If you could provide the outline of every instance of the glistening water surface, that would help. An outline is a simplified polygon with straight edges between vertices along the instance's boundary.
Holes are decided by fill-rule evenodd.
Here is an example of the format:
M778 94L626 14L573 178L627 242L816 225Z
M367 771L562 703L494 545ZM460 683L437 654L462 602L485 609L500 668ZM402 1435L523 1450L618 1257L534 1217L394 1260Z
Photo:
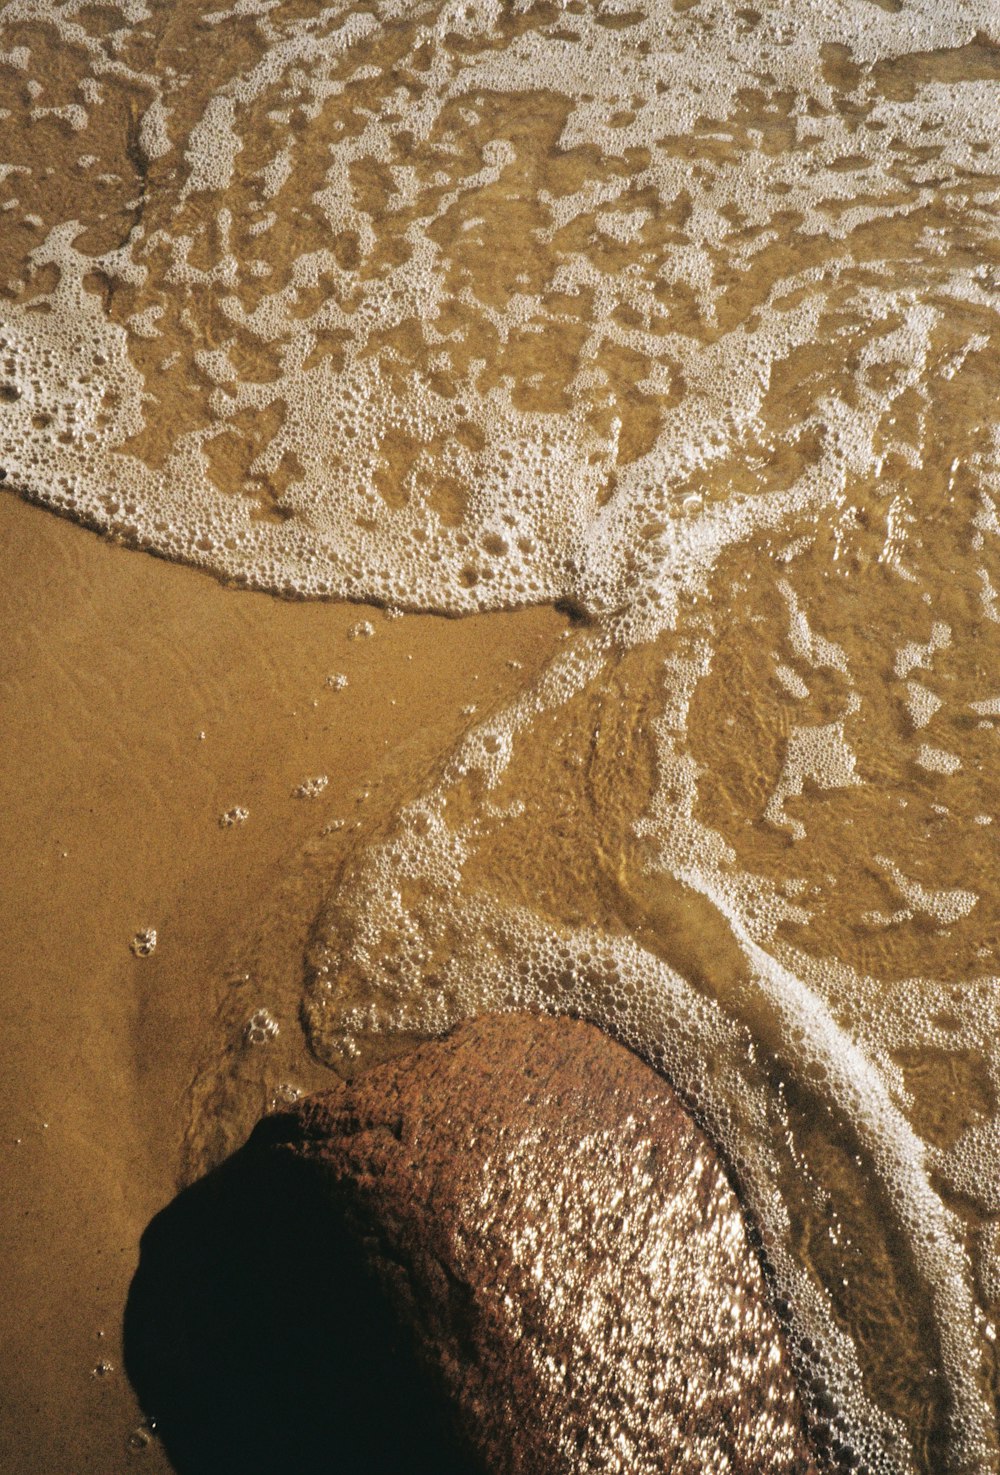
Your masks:
M8 486L129 542L280 594L361 598L454 614L552 601L578 617L558 657L512 701L469 712L466 736L330 880L305 967L302 1009L312 1050L340 1070L394 1038L437 1032L473 1009L537 1005L585 1013L667 1070L729 1153L790 1325L818 1436L845 1470L974 1472L998 1469L996 1319L1000 1294L997 803L1000 774L1000 425L995 392L1000 298L1000 18L991 0L822 0L746 5L699 0L331 4L246 0L216 12L192 3L9 1L0 34L0 460Z

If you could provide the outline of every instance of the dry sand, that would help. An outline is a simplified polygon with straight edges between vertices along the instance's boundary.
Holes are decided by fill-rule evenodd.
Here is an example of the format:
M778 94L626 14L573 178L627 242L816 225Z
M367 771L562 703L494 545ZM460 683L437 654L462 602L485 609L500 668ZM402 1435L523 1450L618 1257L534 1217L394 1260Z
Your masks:
M143 1446L142 1417L121 1367L120 1318L143 1227L176 1191L192 1076L212 1049L221 976L242 938L259 924L261 906L329 816L349 816L329 845L350 845L358 812L368 827L388 813L404 779L446 751L466 720L461 708L512 691L522 676L507 665L514 658L529 669L549 656L566 621L551 609L454 621L318 603L293 603L226 588L193 570L129 551L9 496L1 496L3 753L0 830L5 876L0 942L6 1094L1 1136L5 1299L0 1469L23 1475L112 1475L119 1470L168 1468L155 1440ZM156 953L136 959L129 940L146 926L158 930ZM315 800L292 797L302 779L325 774L330 784ZM250 810L246 822L225 829L219 817L236 804ZM373 623L374 637L349 640L347 632L363 618ZM349 676L343 691L324 684L338 671Z

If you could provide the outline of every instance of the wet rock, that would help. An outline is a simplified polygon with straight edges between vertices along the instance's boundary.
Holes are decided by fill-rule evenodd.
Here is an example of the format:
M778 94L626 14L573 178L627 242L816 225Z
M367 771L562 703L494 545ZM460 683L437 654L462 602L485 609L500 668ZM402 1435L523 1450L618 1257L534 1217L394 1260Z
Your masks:
M557 1475L591 1471L638 1475L755 1475L813 1471L792 1374L740 1209L715 1151L662 1078L588 1024L528 1014L482 1018L261 1124L256 1146L299 1165L338 1235L348 1234L451 1412L460 1442L489 1475Z

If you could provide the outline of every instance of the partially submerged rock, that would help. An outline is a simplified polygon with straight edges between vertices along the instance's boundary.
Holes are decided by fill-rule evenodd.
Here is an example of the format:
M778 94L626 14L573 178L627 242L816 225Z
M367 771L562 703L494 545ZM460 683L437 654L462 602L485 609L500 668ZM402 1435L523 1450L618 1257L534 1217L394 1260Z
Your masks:
M355 1245L434 1385L446 1395L460 1442L488 1475L567 1475L595 1471L633 1475L755 1475L813 1471L792 1373L740 1208L717 1155L666 1082L633 1055L584 1022L530 1015L484 1017L263 1123L251 1145L300 1166L332 1231Z

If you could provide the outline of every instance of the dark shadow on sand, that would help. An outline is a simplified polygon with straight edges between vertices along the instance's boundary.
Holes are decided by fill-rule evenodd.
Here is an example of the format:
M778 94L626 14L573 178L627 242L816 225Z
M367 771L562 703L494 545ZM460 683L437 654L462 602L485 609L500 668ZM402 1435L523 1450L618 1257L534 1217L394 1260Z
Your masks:
M316 1180L270 1146L282 1133L280 1117L262 1123L243 1150L178 1197L147 1226L125 1314L125 1366L147 1416L154 1420L177 1475L430 1475L476 1475L475 1466L457 1452L448 1434L446 1410L429 1386L352 1245L342 1235Z

